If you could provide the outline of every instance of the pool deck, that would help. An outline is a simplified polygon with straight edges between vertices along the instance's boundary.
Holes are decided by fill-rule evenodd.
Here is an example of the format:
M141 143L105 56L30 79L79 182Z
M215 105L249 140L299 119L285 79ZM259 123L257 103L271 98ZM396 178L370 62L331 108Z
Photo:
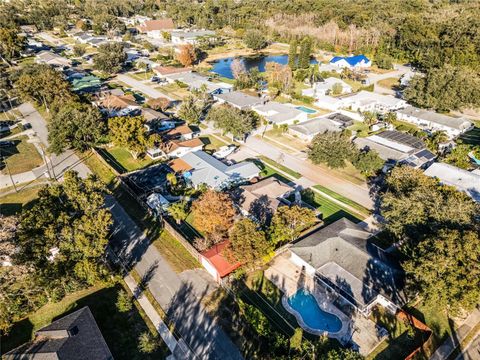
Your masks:
M307 274L289 260L289 250L279 255L271 262L270 266L265 272L265 277L271 281L283 292L282 303L286 309L295 316L300 326L307 332L317 335L326 335L330 338L335 338L343 344L352 343L356 346L362 355L367 355L384 339L379 334L376 324L372 321L356 313L348 314L343 312L333 304L337 295L328 293L325 288L316 283L312 277ZM340 318L342 325L341 330L335 333L322 331L308 327L304 322L300 314L289 306L287 299L302 288L308 290L315 298L320 308L324 311L335 315Z

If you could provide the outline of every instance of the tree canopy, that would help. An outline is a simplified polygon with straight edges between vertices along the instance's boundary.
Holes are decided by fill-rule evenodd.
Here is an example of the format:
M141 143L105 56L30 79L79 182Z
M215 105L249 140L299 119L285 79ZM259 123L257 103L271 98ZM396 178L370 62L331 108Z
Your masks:
M248 218L244 218L236 222L229 232L229 248L231 251L235 260L243 262L247 264L251 264L259 260L269 252L272 248L264 232L258 229L258 225Z
M254 29L249 29L245 34L244 41L246 46L252 49L253 50L257 51L267 46L267 42L264 35L261 31Z
M108 124L110 139L115 145L127 148L135 158L140 154L144 153L147 149L153 146L158 137L153 135L149 135L147 129L144 125L145 121L142 116L127 116L125 117L113 117L108 120Z
M98 70L102 71L106 73L116 73L121 70L127 58L126 54L121 43L110 42L105 44L100 45L98 49L98 54L95 55L94 60L94 67Z
M275 244L281 244L295 240L300 235L302 231L310 227L319 221L318 220L314 211L308 208L298 206L297 204L292 206L282 206L278 208L272 219L269 232L272 240Z
M236 212L233 203L228 194L212 190L208 190L192 203L192 210L194 217L194 225L200 232L204 233L207 239L213 243L216 243L226 238L228 231L233 224Z
M188 67L192 65L196 62L197 58L196 50L195 49L193 45L189 44L186 44L181 46L177 55L177 59L184 67Z
M347 136L339 132L324 132L326 133L316 135L309 146L308 151L308 156L311 161L316 164L323 163L332 168L341 168L345 166L345 161L351 159L354 152L354 148Z
M51 120L48 124L48 137L50 145L49 150L57 154L63 153L66 149L72 148L77 150L84 151L93 146L97 145L106 133L106 125L99 110L88 104L80 103L75 101L71 101L62 105L59 110L52 114Z
M187 96L187 97L183 99L182 104L180 108L177 113L177 116L185 121L190 124L196 124L200 122L200 118L202 115L203 107L195 97L191 96Z
M381 213L386 221L386 227L401 243L401 250L406 258L403 264L407 274L409 288L423 296L426 300L449 309L453 313L472 308L478 300L480 293L480 244L479 233L480 225L478 218L479 207L469 196L449 186L440 185L437 179L426 176L419 170L408 167L395 167L387 179L387 188L382 198Z
M220 105L211 109L207 116L206 121L214 123L214 127L222 130L224 134L230 134L234 137L243 139L246 135L258 126L258 117L253 113L249 111L242 111L231 106L227 105Z

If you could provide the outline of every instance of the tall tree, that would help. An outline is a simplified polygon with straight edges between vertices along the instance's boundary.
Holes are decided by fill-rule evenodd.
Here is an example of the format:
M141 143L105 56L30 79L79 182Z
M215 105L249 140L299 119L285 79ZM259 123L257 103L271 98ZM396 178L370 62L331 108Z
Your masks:
M291 89L293 81L293 76L291 68L287 65L282 65L275 62L267 62L265 67L266 73L266 77L268 82L268 86L275 88L282 92L286 93Z
M200 103L195 97L191 96L187 96L187 97L183 99L182 104L180 108L177 113L177 116L181 119L185 120L188 124L198 124L202 115L203 107Z
M364 175L368 177L373 176L380 170L384 167L385 161L379 157L378 153L374 150L369 150L367 151L360 151L355 153L357 153L352 159L352 163L355 167L357 169Z
M460 144L450 151L445 158L445 162L451 164L460 168L468 170L472 167L472 163L470 159L469 154L472 150L471 146L466 144Z
M228 194L211 190L207 190L200 198L193 202L192 207L194 218L194 225L199 231L203 232L210 241L214 243L219 242L226 238L228 230L230 229L233 223L236 212L233 203Z
M168 212L170 216L172 216L175 221L179 224L184 220L186 219L188 215L188 211L189 207L188 202L184 201L180 201L175 203L168 207Z
M62 106L59 110L54 113L48 125L49 134L48 135L50 145L49 149L58 155L67 149L72 148L77 150L84 151L91 147L96 145L100 142L102 137L106 134L106 125L102 118L101 114L98 109L88 104L71 101Z
M251 49L257 51L266 47L267 46L267 42L262 32L258 30L254 29L250 29L245 33L244 40L245 45Z
M5 28L1 27L0 30L0 56L4 61L9 61L15 58L25 46L25 41L23 37L19 36L17 30L13 28Z
M310 58L312 54L312 42L311 38L307 36L303 38L300 44L300 47L298 59L298 68L302 69L306 69L309 67L310 63Z
M441 185L436 179L425 176L422 171L408 167L398 167L393 169L387 180L387 189L382 198L381 212L386 221L386 227L402 245L400 249L406 258L404 265L407 274L408 288L424 297L428 301L447 308L453 313L472 308L478 300L480 293L480 242L479 235L480 223L478 219L479 206L466 194L458 191L453 187Z
M297 61L297 54L298 42L296 38L294 38L290 44L289 51L288 61L288 65L292 71L296 69L297 65L296 63Z
M148 134L147 128L144 126L145 122L144 118L140 116L128 116L126 117L113 117L108 120L108 126L111 140L115 145L127 148L135 159L140 154L144 153L149 148L153 146L158 137Z
M278 245L286 243L295 240L300 235L302 231L314 225L318 220L314 211L308 208L293 205L292 207L284 206L279 207L272 219L272 222L270 226L270 236L273 242Z
M231 229L229 235L230 242L229 247L233 255L233 258L244 263L251 264L256 261L260 261L262 257L266 255L271 249L271 245L266 238L265 233L258 229L258 225L248 218L237 221Z
M184 67L188 67L194 64L197 59L197 56L196 51L193 45L189 44L186 44L181 46L177 55L177 59Z
M70 84L63 78L62 74L48 65L41 65L35 64L23 69L15 83L15 87L21 97L27 101L34 101L37 105L44 106L49 111L50 107L55 104L58 106L75 98L70 89Z
M308 152L308 156L311 161L316 164L324 163L325 164L332 168L341 168L345 167L345 161L351 159L355 151L353 146L346 135L338 132L324 132L326 133L316 135L309 146Z
M206 119L207 122L212 122L215 128L221 129L226 134L230 134L234 137L243 139L246 135L258 126L258 118L254 113L240 110L228 105L220 105L211 109Z
M106 73L116 73L122 69L123 65L127 58L126 54L121 43L110 42L105 44L100 45L98 49L98 54L95 55L94 60L94 65L95 69L102 71Z

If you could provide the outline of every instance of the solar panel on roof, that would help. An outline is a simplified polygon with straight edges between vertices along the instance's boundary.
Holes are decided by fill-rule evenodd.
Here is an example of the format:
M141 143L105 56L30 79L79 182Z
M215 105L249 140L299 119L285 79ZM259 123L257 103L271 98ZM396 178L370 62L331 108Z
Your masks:
M408 145L414 148L421 149L425 147L424 142L419 139L411 135L397 131L391 130L386 130L376 135L383 138L403 144Z
M421 158L423 157L430 160L431 159L432 159L436 156L428 150L426 149L425 149L416 154L417 157Z

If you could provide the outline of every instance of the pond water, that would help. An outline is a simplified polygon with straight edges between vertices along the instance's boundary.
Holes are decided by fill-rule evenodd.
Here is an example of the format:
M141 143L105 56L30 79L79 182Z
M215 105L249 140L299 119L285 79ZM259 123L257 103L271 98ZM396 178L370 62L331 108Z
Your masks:
M257 66L260 72L264 72L265 70L266 63L271 62L275 62L284 65L288 64L288 55L285 54L281 55L270 55L266 56L262 55L254 57L238 57L245 65L246 69L249 70ZM233 79L233 77L231 69L231 65L235 57L226 58L220 59L212 63L213 69L212 67L211 71L216 73L223 77ZM313 58L310 62L313 64L318 62Z

